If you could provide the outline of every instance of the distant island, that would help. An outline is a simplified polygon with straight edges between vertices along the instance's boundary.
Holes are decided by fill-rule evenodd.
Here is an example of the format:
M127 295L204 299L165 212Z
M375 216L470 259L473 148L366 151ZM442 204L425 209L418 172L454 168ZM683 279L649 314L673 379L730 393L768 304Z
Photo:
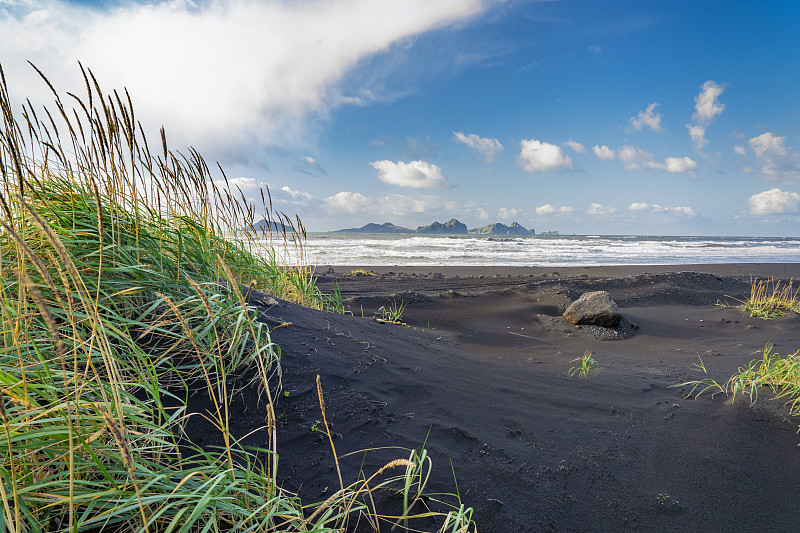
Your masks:
M468 229L466 225L454 218L444 223L434 222L427 226L421 226L416 229L404 228L388 222L382 224L370 223L358 228L343 229L332 231L332 233L381 233L402 234L451 235L481 235L494 236L498 235L517 236L530 236L536 234L534 229L528 229L514 221L510 226L499 222L472 229ZM552 235L558 232L546 232Z

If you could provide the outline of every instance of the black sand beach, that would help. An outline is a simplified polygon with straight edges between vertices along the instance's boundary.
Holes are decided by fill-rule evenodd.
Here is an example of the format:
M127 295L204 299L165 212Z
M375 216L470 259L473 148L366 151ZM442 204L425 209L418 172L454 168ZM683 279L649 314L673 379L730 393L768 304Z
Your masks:
M271 306L254 295L261 319L274 328L271 339L281 347L283 391L277 399L279 471L284 487L301 495L306 502L325 500L339 485L329 442L311 427L321 418L315 380L319 373L345 484L356 481L360 468L369 475L386 463L424 445L434 462L429 491L454 492L454 473L463 504L475 509L474 518L480 532L535 531L796 531L800 480L799 421L764 391L755 405L742 398L731 404L723 395L686 398L689 388L675 385L706 376L692 366L702 358L709 376L721 382L769 346L782 355L800 350L800 318L796 314L767 322L715 304L745 297L751 277L800 278L799 264L704 265L546 268L371 268L377 276L347 276L356 267L321 267L318 286L331 291L336 281L353 316L324 313L281 301ZM559 318L568 303L589 290L607 290L619 306L624 322L617 332L574 326ZM244 394L232 407L235 425L242 436L266 423L255 396ZM371 319L375 310L394 301L405 303L404 326L383 324ZM584 380L565 373L586 350L592 351L600 370ZM267 438L263 429L249 436L246 442L257 446ZM398 447L362 453L349 453L378 447ZM195 439L207 430L195 427Z

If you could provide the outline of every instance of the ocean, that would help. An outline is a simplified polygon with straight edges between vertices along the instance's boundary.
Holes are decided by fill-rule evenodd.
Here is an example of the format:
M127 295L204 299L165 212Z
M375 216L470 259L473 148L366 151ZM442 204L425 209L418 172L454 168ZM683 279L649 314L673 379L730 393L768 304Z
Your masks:
M309 233L307 237L307 250L311 264L317 265L428 266L580 266L603 265L740 263L800 263L800 238L719 237L661 236L534 236L530 237L480 236L428 236L401 234L361 234Z

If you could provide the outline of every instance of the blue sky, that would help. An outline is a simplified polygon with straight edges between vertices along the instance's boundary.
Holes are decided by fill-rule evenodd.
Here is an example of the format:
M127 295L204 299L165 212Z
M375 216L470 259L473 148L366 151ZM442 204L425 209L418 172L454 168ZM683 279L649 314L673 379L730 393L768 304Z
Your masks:
M278 208L301 217L310 231L321 231L387 221L410 227L456 217L471 227L498 221L569 233L800 236L800 29L800 3L793 1L632 1L346 0L277 2L79 2L0 0L0 57L13 98L46 96L25 62L29 58L45 71L60 90L80 90L76 61L90 67L104 86L129 88L140 118L155 131L163 123L174 148L193 145L211 160L217 160L249 197L259 198L258 189L268 185Z

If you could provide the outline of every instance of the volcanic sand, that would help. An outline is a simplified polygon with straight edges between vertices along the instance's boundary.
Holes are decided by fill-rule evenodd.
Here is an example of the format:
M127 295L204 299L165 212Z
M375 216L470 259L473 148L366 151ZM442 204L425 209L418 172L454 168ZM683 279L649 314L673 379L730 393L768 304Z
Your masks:
M392 459L408 457L408 450L425 448L434 462L428 492L455 492L454 475L462 502L473 509L478 531L797 531L800 479L799 420L764 390L753 406L746 397L730 403L723 394L687 398L690 387L679 384L708 377L724 382L739 367L761 356L766 345L782 355L800 350L800 316L795 314L769 321L748 317L738 309L717 305L747 296L750 277L800 278L799 264L741 264L565 268L421 267L371 268L377 275L347 276L355 267L318 268L318 287L329 292L336 282L352 315L325 313L254 294L251 299L280 349L283 392L276 395L279 478L283 487L300 495L305 503L324 500L340 487L330 444L321 429L316 377L320 375L327 413L345 484L357 481L361 469L368 476ZM616 330L573 326L559 317L567 305L585 291L607 290L620 308L624 323ZM244 391L231 407L234 428L250 445L266 446L265 407L253 391ZM402 326L376 322L372 314L394 302L406 304ZM600 368L584 380L566 373L588 349ZM216 438L207 426L190 426L190 437L212 445ZM702 359L707 375L696 368Z

